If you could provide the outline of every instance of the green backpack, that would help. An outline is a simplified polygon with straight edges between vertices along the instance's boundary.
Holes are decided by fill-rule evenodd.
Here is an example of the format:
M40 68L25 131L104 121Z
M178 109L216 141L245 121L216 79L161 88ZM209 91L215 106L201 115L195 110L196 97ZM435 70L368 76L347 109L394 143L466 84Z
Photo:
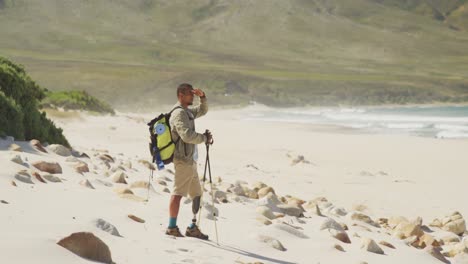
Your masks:
M169 164L173 161L173 157L176 145L180 139L180 137L174 142L172 138L171 130L169 122L172 112L177 109L183 107L179 106L173 109L167 114L162 113L157 117L152 120L148 123L150 135L150 140L149 147L153 162L157 165L158 170L164 169L165 165Z

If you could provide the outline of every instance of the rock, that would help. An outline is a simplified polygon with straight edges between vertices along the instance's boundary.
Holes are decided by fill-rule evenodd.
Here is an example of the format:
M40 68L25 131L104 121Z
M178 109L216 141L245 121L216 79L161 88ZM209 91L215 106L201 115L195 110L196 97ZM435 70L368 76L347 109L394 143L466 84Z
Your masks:
M393 229L394 228L400 224L402 222L408 222L410 221L406 218L402 216L395 216L388 218L387 223L389 227Z
M110 250L108 246L100 239L91 233L85 232L81 232L77 233L74 233L67 237L60 240L57 244L65 248L79 256L89 260L95 261L103 263L113 263Z
M311 209L315 210L316 206L317 208L319 204L324 203L329 201L324 197L318 197L305 203L304 206L307 209Z
M48 174L46 175L44 175L43 178L51 182L56 182L54 183L61 182L63 181L58 177Z
M33 172L32 175L33 176L39 181L43 183L47 183L41 176L39 173L35 172Z
M166 186L167 186L167 183L163 180L156 180L156 181L159 185Z
M11 161L18 164L23 165L23 160L22 160L20 155L15 155L14 157L10 159Z
M431 246L427 246L425 250L427 252L435 258L445 263L450 264L450 261L446 259L443 255L440 250L440 248L435 247Z
M328 230L333 237L345 243L351 243L349 237L346 232L340 224L333 219L328 217L321 223L320 230Z
M348 226L344 223L339 223L345 231L349 230Z
M458 255L463 254L468 254L468 249L465 245L464 243L459 243L457 244L451 245L444 247L444 251L442 252L444 256L452 258Z
M130 188L142 188L146 189L150 186L148 182L146 181L137 181L135 182L134 182L130 184Z
M363 249L369 252L371 252L377 254L384 254L384 252L373 239L367 238L362 238L361 241L361 249Z
M429 226L434 227L442 228L442 222L438 219L434 219L429 225Z
M103 186L107 187L111 187L114 185L111 183L107 182L100 179L96 179L95 182Z
M32 163L32 167L33 166L39 170L45 172L52 174L58 174L62 173L62 169L59 163L52 162L39 161L37 162Z
M334 248L340 251L345 252L344 248L340 245L336 244L335 243Z
M268 186L260 189L259 189L258 193L258 197L261 198L265 197L268 193L272 193L275 194L275 192L273 188Z
M297 157L292 160L291 165L292 166L296 165L297 164L305 161L305 159L303 155L298 155Z
M15 187L17 187L17 185L15 181L11 181L11 185Z
M124 172L122 171L118 171L114 173L111 177L112 182L117 183L127 184L125 177L126 176Z
M436 238L440 245L455 243L457 243L461 241L459 236L451 232L446 231L442 231L445 233L441 234L438 234Z
M82 174L88 172L89 172L89 168L87 164L88 163L80 162L74 166L75 171L78 173Z
M44 147L39 140L35 139L34 139L30 141L30 145L34 147L35 149L44 153L47 153L47 151Z
M452 215L447 217L443 219L442 224L443 224L442 229L453 233L460 236L463 235L466 230L466 225L465 221L462 216L459 212L454 212Z
M284 214L296 217L304 217L304 213L303 215L304 210L298 206L290 205L279 204L278 207Z
M271 225L272 223L270 220L264 217L258 217L256 218L257 220L258 221L264 225Z
M163 189L163 192L170 193L172 192L166 187Z
M88 181L90 180L85 179L81 181L80 180L80 185L81 185L87 188L94 189L95 189L93 185Z
M403 234L403 237L406 238L413 236L419 237L423 235L424 233L421 228L421 220L417 219L411 222L403 221L398 224L394 229L394 231Z
M267 187L267 185L265 183L261 182L257 182L252 185L253 190L257 191L265 187Z
M6 204L10 204L8 202L4 200L0 200L0 203Z
M114 158L111 156L107 154L102 154L99 156L99 160L100 159L105 162L112 163L114 163Z
M259 241L267 244L276 249L280 251L286 251L286 250L279 240L273 238L268 236L263 235L259 235L258 238Z
M313 211L315 215L319 216L323 216L323 215L320 210L319 206L316 204L315 205L315 210Z
M362 204L356 204L352 206L352 209L355 211L363 212L367 210L368 209L366 205Z
M18 145L14 143L13 143L9 146L9 150L12 151L22 152L22 148Z
M49 151L50 151L58 155L66 157L71 156L71 154L72 154L70 149L62 145L58 144L52 144L47 147Z
M146 167L151 170L156 170L155 166L151 163L145 160L139 160L138 162L142 164Z
M347 211L344 208L340 207L334 207L329 210L330 213L336 216L345 216L347 215Z
M306 239L310 238L298 229L301 227L296 227L284 222L283 223L275 224L272 226L278 229L286 232L290 234L299 238Z
M145 220L142 219L138 217L131 214L127 216L129 217L129 218L137 222L141 223L145 223Z
M115 236L122 237L117 229L117 228L108 222L102 219L96 219L94 223L95 223L95 226L108 233Z
M235 185L231 187L227 190L230 192L236 195L241 196L246 196L244 192L244 190L243 186L239 185Z
M269 207L265 206L258 206L256 210L257 213L271 220L275 219L276 217L273 213Z
M395 246L394 247L391 243L384 241L380 241L379 244L385 246L389 248L396 249Z
M351 212L350 219L357 221L360 221L366 223L375 227L380 227L379 224L378 224L375 222L368 216L359 212L353 212L352 214Z
M14 175L15 179L24 183L30 184L34 184L34 182L32 182L31 177L26 171L19 171L15 176Z
M224 192L219 190L215 190L213 193L214 197L215 200L220 202L225 203L228 201L227 198L227 194Z
M132 169L132 165L131 161L127 160L128 161L124 161L123 166L124 166L129 169Z
M113 190L118 194L134 194L130 189L126 188L117 188Z
M422 249L428 246L440 247L440 243L436 240L430 235L426 233L423 234L423 235L419 237L416 241L411 244L413 246L417 248Z
M245 186L243 186L243 191L245 196L251 199L257 199L259 198L258 193L254 190L252 190Z

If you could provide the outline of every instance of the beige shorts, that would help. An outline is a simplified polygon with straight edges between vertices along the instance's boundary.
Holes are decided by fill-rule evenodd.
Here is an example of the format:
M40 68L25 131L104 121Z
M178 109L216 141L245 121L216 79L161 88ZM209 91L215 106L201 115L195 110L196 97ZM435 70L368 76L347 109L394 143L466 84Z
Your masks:
M172 195L178 195L186 197L188 195L191 199L197 196L201 196L202 192L199 177L198 179L197 164L195 161L191 165L183 162L174 160L175 177Z

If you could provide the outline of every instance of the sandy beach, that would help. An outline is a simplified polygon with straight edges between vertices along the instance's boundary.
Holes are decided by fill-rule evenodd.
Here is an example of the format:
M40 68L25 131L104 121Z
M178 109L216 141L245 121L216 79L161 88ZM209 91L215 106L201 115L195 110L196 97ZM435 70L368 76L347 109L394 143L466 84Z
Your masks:
M83 114L79 118L53 120L61 127L76 152L65 155L49 145L43 153L29 143L0 139L0 200L5 201L0 204L0 263L90 263L84 259L57 245L58 241L76 232L91 232L108 245L114 263L444 263L468 263L468 241L464 218L468 215L466 190L468 185L468 139L440 139L400 135L376 134L334 127L302 124L249 121L241 119L247 109L210 111L207 116L197 120L197 131L211 130L216 141L210 150L212 175L217 194L226 200L215 204L216 209L211 208L210 186L206 185L201 227L210 237L210 241L182 238L174 239L163 234L168 221L168 204L172 183L171 164L166 171L155 171L148 202L146 184L150 171L142 160L149 160L147 122L153 115L120 113L115 116L91 116ZM58 162L64 172L53 174L41 171L32 165L39 161ZM184 200L178 222L182 230L192 218L190 201ZM99 219L114 226L120 237L98 226ZM33 172L58 178L61 182L39 181ZM214 209L218 211L217 225L220 245L216 244L215 228L211 213ZM199 174L203 175L205 147L200 144ZM254 187L273 187L274 193L262 193ZM79 172L76 167L85 163L90 172ZM129 213L146 221L141 223L128 218ZM21 151L11 150L13 143L21 147ZM11 161L18 155L22 162ZM440 219L440 225L434 223L433 219ZM107 160L103 155L111 156L112 161ZM89 158L78 155L85 152Z

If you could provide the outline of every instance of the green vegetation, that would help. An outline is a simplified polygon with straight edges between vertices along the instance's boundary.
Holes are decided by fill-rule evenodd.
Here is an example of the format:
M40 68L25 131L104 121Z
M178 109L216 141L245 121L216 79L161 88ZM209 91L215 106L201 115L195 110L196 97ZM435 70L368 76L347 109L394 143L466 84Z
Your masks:
M163 104L172 104L175 100L175 89L179 83L188 82L206 90L212 103L220 105L233 104L246 104L252 100L275 106L308 105L433 103L438 102L468 103L468 50L468 0L292 0L250 1L207 0L193 1L140 0L63 1L57 0L2 0L6 4L0 10L0 52L26 66L32 78L51 90L83 90L111 104L116 109L150 109Z
M53 92L47 91L45 99L41 103L41 107L46 108L54 108L52 109L62 108L66 110L84 110L93 112L102 113L115 114L114 110L106 103L101 101L94 97L90 95L85 91L61 91Z
M0 134L12 136L20 140L24 140L37 139L44 142L57 143L69 146L68 142L64 136L61 129L56 127L52 121L47 118L45 113L38 110L38 103L45 97L44 90L31 80L22 67L15 64L4 58L0 57Z

